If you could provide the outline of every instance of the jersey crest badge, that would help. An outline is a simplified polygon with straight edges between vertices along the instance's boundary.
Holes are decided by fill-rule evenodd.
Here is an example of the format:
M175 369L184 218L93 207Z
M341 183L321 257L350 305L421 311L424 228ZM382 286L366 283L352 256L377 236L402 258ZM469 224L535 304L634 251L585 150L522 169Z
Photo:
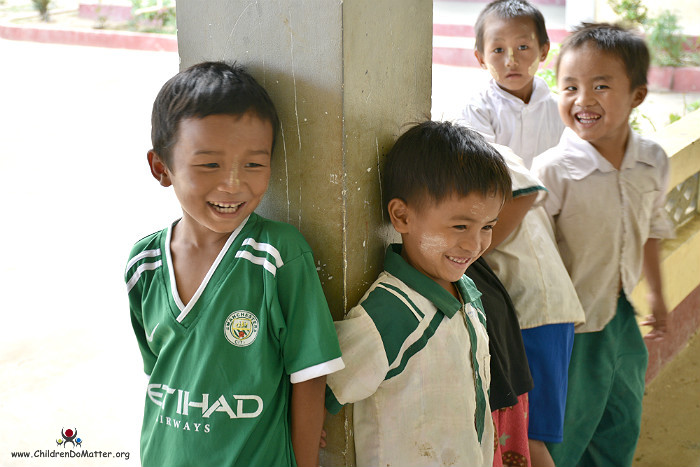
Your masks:
M224 329L224 333L227 340L232 344L238 347L244 347L248 346L254 342L258 333L259 325L258 319L253 313L242 310L232 312L225 321Z

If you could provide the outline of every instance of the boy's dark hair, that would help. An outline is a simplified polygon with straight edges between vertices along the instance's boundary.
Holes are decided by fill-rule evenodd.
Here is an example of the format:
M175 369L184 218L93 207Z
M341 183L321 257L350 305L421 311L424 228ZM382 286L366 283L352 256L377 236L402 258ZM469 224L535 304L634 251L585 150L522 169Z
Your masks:
M210 115L222 114L239 116L249 111L254 112L259 118L270 122L273 130L273 149L279 124L279 119L274 105L265 89L249 74L245 68L235 63L231 65L223 62L204 62L192 66L174 76L163 85L153 104L151 137L154 150L167 166L171 166L171 150L176 142L179 124L183 119L194 118L203 118Z
M560 62L565 53L571 50L579 48L586 44L590 43L602 52L614 55L622 61L631 84L631 90L647 83L647 75L650 60L648 48L642 37L617 25L605 23L581 23L562 43L556 64L556 71L558 76Z
M485 196L503 194L504 200L511 195L511 180L508 169L501 155L478 133L465 127L447 122L428 121L414 126L400 136L386 157L382 182L384 205L385 211L390 200L397 198L407 203L419 206L431 201L438 203L453 195L466 196L473 192L477 192Z
M546 28L544 17L540 11L526 0L495 0L488 4L480 13L476 21L475 28L475 33L476 39L475 44L476 48L480 53L484 54L484 42L485 24L491 14L500 19L505 19L528 18L532 20L535 26L539 46L541 47L550 42Z

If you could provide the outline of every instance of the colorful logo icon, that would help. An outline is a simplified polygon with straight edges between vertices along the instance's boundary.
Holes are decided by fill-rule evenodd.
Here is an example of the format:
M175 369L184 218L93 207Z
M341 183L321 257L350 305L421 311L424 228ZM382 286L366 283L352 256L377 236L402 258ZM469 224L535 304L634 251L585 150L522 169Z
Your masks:
M251 312L241 310L231 313L225 321L224 329L224 333L227 340L232 344L239 347L244 347L253 343L257 335L259 327L259 322L257 317Z
M72 443L72 448L81 447L82 439L77 437L77 429L66 429L68 430L61 429L61 438L57 439L57 446L61 446L61 444L65 448L68 443Z

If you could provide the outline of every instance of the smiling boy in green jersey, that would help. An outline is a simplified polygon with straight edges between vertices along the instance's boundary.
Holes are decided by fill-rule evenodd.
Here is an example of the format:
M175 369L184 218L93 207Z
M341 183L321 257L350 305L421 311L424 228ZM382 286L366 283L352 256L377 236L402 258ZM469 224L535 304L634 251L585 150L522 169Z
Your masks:
M143 359L145 372L149 375L141 437L141 462L147 466L317 466L320 435L323 421L325 376L343 367L338 342L310 248L298 230L287 224L270 221L254 213L268 186L275 134L279 124L276 110L266 91L240 66L208 61L177 74L163 86L154 104L152 119L153 149L147 153L152 175L165 187L173 186L184 216L169 227L144 238L133 247L125 274L129 296L131 319Z

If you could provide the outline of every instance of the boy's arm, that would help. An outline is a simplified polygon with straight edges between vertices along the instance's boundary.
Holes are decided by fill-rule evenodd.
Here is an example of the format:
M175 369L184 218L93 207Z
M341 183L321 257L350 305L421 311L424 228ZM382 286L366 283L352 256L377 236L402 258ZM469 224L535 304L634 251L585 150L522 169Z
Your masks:
M525 195L510 199L506 201L498 217L498 222L494 226L492 232L492 237L490 245L484 254L487 254L495 248L507 238L517 227L522 221L536 200L538 195L537 191Z
M324 405L325 386L326 376L316 378L298 383L292 385L291 408L291 438L295 456L298 467L318 467L319 445L325 412Z
M652 326L653 330L645 336L646 339L655 340L663 339L666 332L666 326L668 311L663 296L661 272L660 271L659 246L659 239L655 238L649 238L644 246L643 270L649 287L648 298L652 314L639 324Z

